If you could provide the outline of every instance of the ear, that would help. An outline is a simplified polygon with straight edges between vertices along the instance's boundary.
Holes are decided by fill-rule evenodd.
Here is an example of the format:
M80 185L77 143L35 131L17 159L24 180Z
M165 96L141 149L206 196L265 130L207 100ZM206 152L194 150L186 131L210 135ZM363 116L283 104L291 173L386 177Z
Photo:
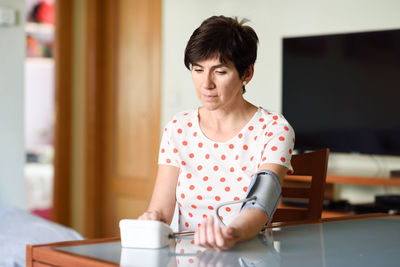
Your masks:
M244 73L241 79L243 83L244 82L246 83L244 84L249 84L249 83L251 80L253 76L254 72L254 64L250 65L249 67Z

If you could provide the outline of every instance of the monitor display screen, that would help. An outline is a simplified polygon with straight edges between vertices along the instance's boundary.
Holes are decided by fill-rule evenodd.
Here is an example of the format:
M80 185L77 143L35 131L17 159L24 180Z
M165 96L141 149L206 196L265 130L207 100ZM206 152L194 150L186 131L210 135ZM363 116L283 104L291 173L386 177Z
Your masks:
M334 152L350 152L371 154L400 155L400 30L386 30L381 31L289 38L283 38L283 65L282 112L295 129L296 135L296 149L302 151L328 147Z

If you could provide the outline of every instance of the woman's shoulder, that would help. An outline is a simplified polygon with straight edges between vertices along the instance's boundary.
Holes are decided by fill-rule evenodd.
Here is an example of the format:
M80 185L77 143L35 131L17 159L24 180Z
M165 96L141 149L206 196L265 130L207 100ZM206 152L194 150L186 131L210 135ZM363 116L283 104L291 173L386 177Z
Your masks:
M195 119L197 114L197 109L195 108L191 109L190 109L179 112L175 114L172 118L167 124L168 125L185 125Z
M258 111L260 115L259 115L263 120L272 121L276 121L280 123L285 123L289 124L289 123L286 119L281 113L274 111L269 110L261 107L260 106Z

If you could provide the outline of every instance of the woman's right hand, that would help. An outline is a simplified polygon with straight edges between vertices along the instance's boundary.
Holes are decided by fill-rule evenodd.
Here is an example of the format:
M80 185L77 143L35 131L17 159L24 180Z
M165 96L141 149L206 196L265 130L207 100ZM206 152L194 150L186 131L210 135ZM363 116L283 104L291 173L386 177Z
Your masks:
M146 211L137 219L142 220L149 220L164 221L162 218L161 213L158 211Z

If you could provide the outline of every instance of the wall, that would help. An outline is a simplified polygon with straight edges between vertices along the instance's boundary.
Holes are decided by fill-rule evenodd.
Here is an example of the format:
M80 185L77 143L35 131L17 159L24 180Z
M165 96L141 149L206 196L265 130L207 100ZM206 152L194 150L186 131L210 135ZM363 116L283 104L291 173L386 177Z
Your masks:
M190 72L184 67L183 60L184 47L193 30L206 18L212 15L219 15L244 17L250 19L249 25L255 29L259 37L259 53L255 68L255 76L248 86L245 97L251 102L271 110L281 111L281 77L282 59L281 42L283 37L364 31L400 28L400 21L398 13L400 9L400 1L394 0L296 0L275 1L271 0L253 0L249 1L233 0L205 0L201 1L191 0L182 1L178 0L163 0L163 65L162 94L162 127L176 112L199 105L191 81ZM351 155L331 154L329 171L333 173L388 177L389 169L400 168L400 157L385 157L358 155ZM374 193L392 192L387 190L367 188L368 197L360 200L370 200ZM353 189L347 196L351 197L355 194Z
M24 102L24 71L25 37L24 31L25 19L25 0L0 0L0 7L12 8L17 10L17 24L10 27L6 27L0 26L0 152L0 205L4 205L17 207L25 209L25 197L24 176L23 171L25 159L24 158L24 112L23 108Z

